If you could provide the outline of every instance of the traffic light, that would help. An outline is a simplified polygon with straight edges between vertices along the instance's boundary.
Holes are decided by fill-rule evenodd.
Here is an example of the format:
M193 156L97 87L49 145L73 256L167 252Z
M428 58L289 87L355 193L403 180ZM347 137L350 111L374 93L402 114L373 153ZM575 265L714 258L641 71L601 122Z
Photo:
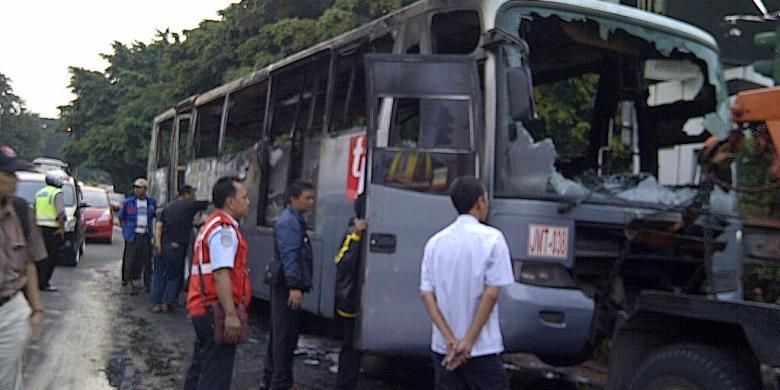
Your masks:
M780 83L780 27L778 27L776 31L758 33L754 35L754 44L759 47L766 48L772 48L774 52L773 58L769 60L762 60L756 61L752 64L755 71L769 77L773 78L776 85Z
M66 128L66 132L68 136L72 136L73 135L73 131L72 126L71 128L70 126Z

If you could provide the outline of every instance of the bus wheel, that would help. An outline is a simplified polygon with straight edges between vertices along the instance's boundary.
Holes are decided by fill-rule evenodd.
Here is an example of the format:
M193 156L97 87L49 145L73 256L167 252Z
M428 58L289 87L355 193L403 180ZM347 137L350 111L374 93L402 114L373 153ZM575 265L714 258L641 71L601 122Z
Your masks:
M674 344L662 348L650 355L640 366L629 387L633 390L664 390L668 389L685 390L747 390L761 388L760 375L756 368L727 352L709 345L697 344Z

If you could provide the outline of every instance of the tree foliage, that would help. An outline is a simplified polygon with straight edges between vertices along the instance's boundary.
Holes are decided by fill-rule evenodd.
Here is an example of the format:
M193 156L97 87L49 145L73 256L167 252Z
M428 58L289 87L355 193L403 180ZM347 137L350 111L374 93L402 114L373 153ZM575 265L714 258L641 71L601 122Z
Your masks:
M220 11L221 20L204 20L195 28L179 34L160 30L149 43L137 42L130 43L114 42L111 53L103 54L110 66L102 72L71 67L70 88L76 97L67 105L60 107L62 126L72 126L74 134L62 149L64 157L76 165L81 164L86 168L102 168L111 173L117 188L127 188L133 177L145 175L151 126L154 116L187 97L210 89L260 68L321 41L342 33L411 2L411 0L243 0Z
M43 143L41 132L42 119L36 114L29 112L26 108L23 99L15 94L11 86L11 79L0 73L0 144L6 144L14 148L18 155L26 159L31 159L38 156L41 150Z

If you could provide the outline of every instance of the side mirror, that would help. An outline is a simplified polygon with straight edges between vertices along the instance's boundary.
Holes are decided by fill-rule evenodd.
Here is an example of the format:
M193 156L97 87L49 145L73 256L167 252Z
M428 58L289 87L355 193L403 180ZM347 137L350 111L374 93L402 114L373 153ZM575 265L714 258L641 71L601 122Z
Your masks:
M532 88L530 74L525 68L517 67L508 69L507 73L509 106L510 113L513 120L528 123L534 116L532 105Z
M85 208L90 207L88 203L84 202L80 202L82 203L79 203L78 207L81 208Z

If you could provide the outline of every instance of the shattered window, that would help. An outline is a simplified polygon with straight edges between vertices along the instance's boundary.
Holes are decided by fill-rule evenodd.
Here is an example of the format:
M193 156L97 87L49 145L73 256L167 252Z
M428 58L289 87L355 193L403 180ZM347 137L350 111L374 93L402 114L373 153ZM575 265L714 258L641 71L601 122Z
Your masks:
M266 105L266 96L268 81L262 81L261 83L255 84L231 94L227 121L222 150L222 155L232 155L243 151L251 147L260 140Z
M221 123L221 119L224 103L224 97L220 97L197 108L197 112L198 118L196 122L196 126L193 143L193 150L194 148L193 158L215 157L218 155L219 137Z
M695 169L686 164L696 156L670 157L669 149L693 153L709 135L725 136L727 129L727 98L716 49L703 44L696 38L688 38L605 18L536 7L532 8L519 6L508 9L498 17L497 25L528 45L529 51L521 45L507 42L500 48L497 75L496 194L500 196L562 199L625 203L629 201L670 205L679 205L688 201L694 193L695 180L666 182L667 177L695 177ZM512 117L521 95L515 76L530 69L536 119L523 121Z
M159 130L156 148L157 156L157 168L170 166L171 157L170 153L171 149L171 140L173 129L173 119L169 119L159 124Z

